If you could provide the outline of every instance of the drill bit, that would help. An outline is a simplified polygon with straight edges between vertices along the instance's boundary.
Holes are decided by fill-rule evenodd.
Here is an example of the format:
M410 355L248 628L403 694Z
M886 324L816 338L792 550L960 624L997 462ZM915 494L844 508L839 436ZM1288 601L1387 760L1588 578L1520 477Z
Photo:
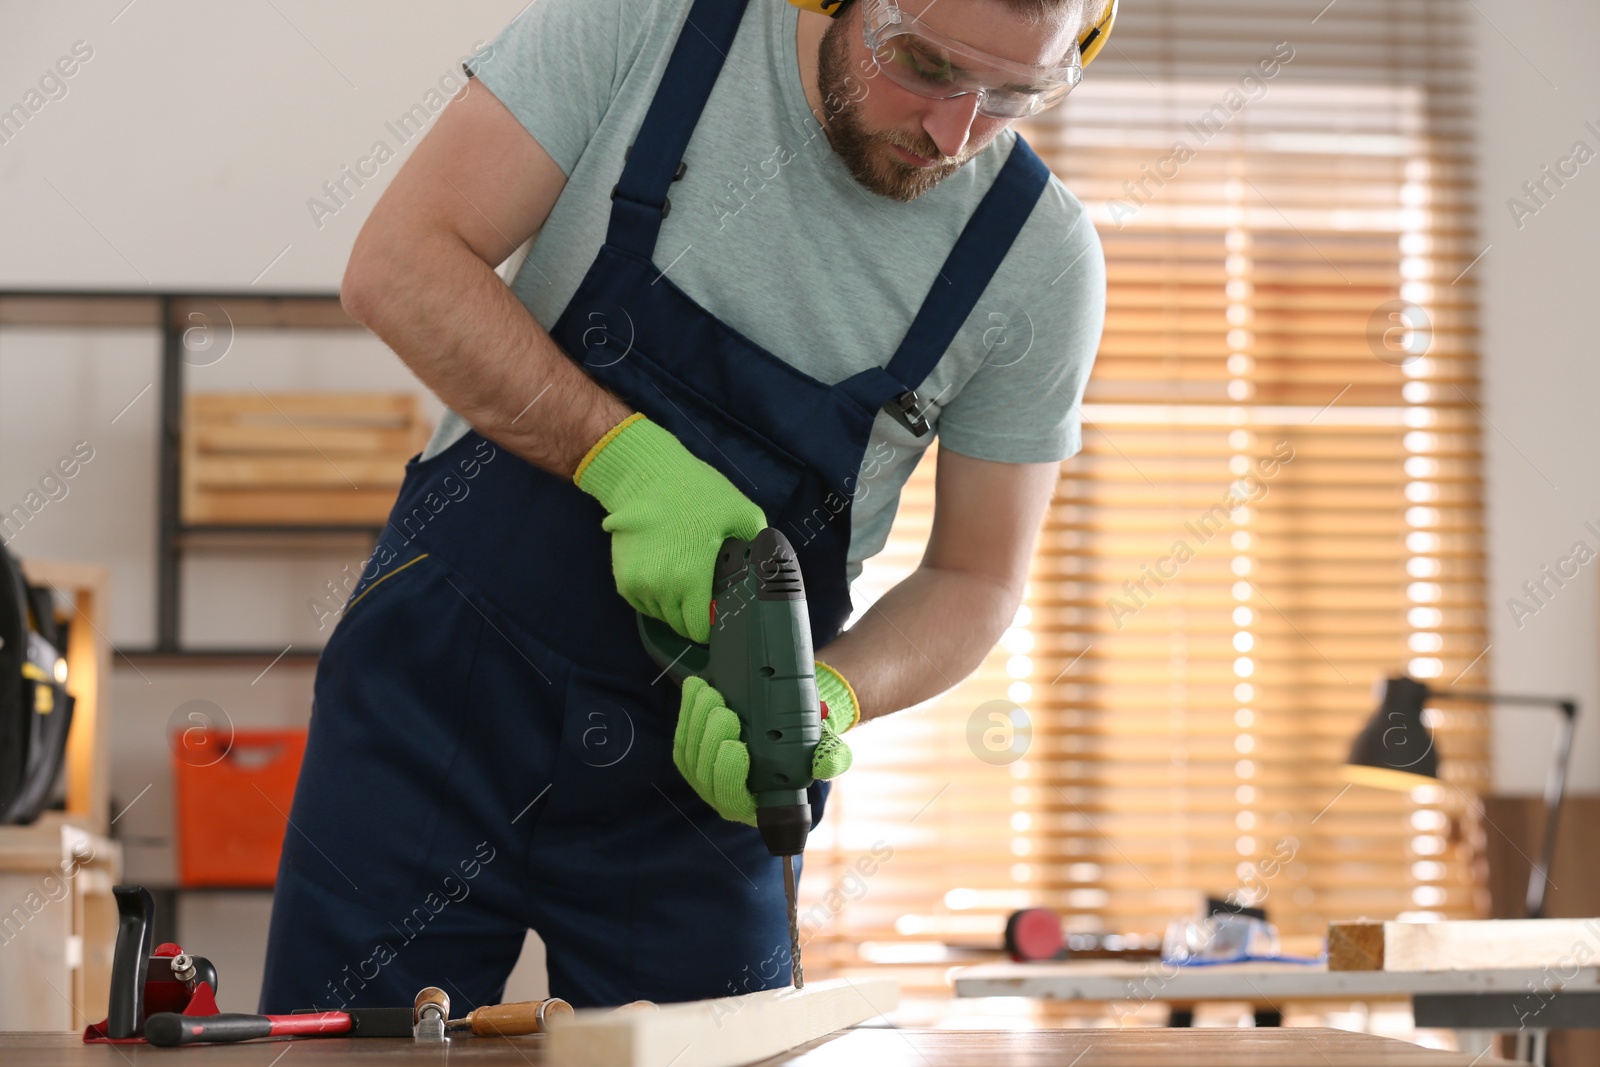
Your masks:
M797 899L794 866L794 856L783 857L784 884L788 911L789 927L791 942L792 977L794 988L801 989L804 985L804 975L802 966L797 916Z

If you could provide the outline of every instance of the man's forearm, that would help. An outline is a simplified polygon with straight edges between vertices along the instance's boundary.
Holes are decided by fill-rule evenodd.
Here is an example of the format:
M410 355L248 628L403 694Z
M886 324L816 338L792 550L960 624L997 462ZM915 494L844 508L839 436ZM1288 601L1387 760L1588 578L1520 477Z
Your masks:
M885 594L853 627L817 653L819 659L838 670L856 691L864 721L918 703L953 687L979 665L1014 618L1021 594L990 578L956 570L921 567Z
M589 378L561 349L484 260L457 237L440 232L395 234L363 234L353 254L342 292L345 308L389 345L439 398L487 438L543 469L569 478L588 449L631 410Z

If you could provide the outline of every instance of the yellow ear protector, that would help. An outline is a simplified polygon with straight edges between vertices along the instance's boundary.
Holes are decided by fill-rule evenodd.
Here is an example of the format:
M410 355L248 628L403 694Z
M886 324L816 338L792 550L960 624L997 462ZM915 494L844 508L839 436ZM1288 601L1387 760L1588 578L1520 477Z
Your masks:
M1086 68L1104 45L1112 29L1117 12L1118 0L1109 0L1099 20L1079 38L1081 64ZM802 10L834 17L838 16L844 0L788 0L792 4Z

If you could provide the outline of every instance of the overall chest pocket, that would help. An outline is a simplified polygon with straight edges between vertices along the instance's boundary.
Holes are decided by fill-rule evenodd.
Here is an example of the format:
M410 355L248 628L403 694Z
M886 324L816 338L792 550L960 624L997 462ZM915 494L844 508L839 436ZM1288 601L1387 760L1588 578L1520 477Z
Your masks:
M652 357L639 339L626 337L608 328L595 327L583 332L584 354L579 363L592 375L649 418L668 429L693 454L716 469L763 510L771 521L783 510L798 489L806 464L770 436L746 421L731 405L717 402ZM725 358L727 354L707 354L707 359Z

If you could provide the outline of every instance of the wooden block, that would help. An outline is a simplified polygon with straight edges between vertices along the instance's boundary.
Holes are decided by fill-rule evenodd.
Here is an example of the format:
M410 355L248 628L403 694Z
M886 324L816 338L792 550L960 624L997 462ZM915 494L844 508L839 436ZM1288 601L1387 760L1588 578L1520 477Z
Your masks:
M1478 971L1489 969L1568 969L1600 960L1600 918L1577 919L1460 920L1425 923L1395 922L1331 922L1328 937L1328 970L1379 970L1398 972Z
M1336 921L1329 924L1327 936L1328 970L1359 971L1384 969L1384 922L1352 921Z
M898 982L891 978L836 979L809 984L803 990L783 989L719 999L667 1005L655 1011L583 1010L551 1027L546 1062L553 1067L729 1067L756 1062L892 1010L898 1002Z

